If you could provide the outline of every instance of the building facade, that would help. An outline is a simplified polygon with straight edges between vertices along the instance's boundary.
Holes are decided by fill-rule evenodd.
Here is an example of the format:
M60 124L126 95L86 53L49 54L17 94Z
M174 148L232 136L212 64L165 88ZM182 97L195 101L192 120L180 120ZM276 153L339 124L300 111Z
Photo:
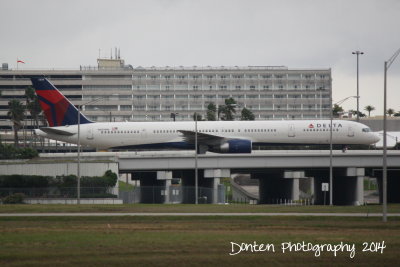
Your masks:
M150 67L146 68L124 65L124 61L120 59L98 59L98 67L82 67L78 70L10 70L4 67L0 72L0 89L2 93L0 101L0 130L12 130L12 124L7 116L8 106L8 101L15 99L25 102L24 92L26 87L31 85L29 77L34 76L45 76L67 96L73 104L78 105L83 104L83 113L90 119L97 121L162 121L171 120L171 113L176 114L176 120L192 120L195 112L200 113L204 119L209 103L214 103L217 107L224 104L224 100L231 97L237 101L237 119L240 119L240 110L245 107L254 113L256 120L309 119L329 118L330 110L330 99L332 91L331 69L291 69L282 66L226 67ZM103 99L91 104L84 104L99 98Z

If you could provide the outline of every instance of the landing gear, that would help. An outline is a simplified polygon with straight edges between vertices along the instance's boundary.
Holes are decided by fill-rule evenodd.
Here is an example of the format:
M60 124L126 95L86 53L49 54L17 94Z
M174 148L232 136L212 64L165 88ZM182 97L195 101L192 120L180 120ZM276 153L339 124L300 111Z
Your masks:
M343 154L344 153L348 150L348 146L347 145L343 145L342 150Z

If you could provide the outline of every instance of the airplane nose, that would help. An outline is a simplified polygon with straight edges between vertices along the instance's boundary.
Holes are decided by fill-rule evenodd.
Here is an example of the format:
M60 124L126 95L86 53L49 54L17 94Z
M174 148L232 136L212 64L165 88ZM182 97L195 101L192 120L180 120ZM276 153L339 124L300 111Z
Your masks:
M373 134L373 142L376 143L379 141L380 141L380 137L376 134Z

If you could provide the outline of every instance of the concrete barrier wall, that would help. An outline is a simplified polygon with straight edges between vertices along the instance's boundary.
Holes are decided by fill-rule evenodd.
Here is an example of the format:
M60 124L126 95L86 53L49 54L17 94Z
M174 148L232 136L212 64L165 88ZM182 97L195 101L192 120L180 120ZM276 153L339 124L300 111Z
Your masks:
M67 175L77 175L77 163L73 162L65 163L25 163L19 162L15 163L11 162L0 162L0 174L5 175L19 174L22 175L39 175L50 176ZM114 162L89 162L82 162L81 165L81 171L80 169L81 176L102 176L108 169L118 174L118 163Z
M363 118L359 121L362 123L368 126L373 130L371 131L382 131L383 129L383 118L381 119L375 119ZM390 131L400 131L400 118L395 118L391 117L393 118L388 118L387 123L387 130Z
M34 198L36 199L26 199L23 201L27 204L77 204L77 199L48 199L44 198L40 199ZM113 198L109 198L107 199L80 199L80 204L123 204L123 200L121 199Z

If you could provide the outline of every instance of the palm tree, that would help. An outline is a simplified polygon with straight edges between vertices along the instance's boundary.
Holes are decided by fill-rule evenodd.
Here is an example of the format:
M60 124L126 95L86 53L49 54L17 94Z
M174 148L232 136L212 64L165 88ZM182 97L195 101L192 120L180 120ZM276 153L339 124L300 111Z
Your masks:
M334 104L333 107L332 112L334 117L339 117L339 113L344 111L342 107L336 104Z
M387 113L390 117L395 113L394 109L390 108L387 110Z
M243 108L241 112L241 120L255 120L255 116L252 112L252 111L246 108Z
M22 128L22 122L24 118L24 114L25 108L19 100L12 100L8 102L9 107L9 111L7 112L7 116L10 117L11 121L13 122L14 134L14 141L15 147L18 147L18 130Z
M370 117L371 110L372 111L376 110L374 109L376 108L371 105L368 105L363 109L368 112L368 117Z
M196 121L197 120L198 121L202 121L202 115L195 112L193 115L193 120Z
M25 89L26 105L26 107L30 114L31 118L31 128L39 128L39 117L42 111L39 103L38 98L33 87L29 86ZM36 144L36 135L33 134L33 131L31 134L31 139L32 137L30 144ZM35 122L35 127L33 127L33 122Z
M26 88L25 93L26 98L27 108L29 111L32 118L35 122L36 129L38 127L39 123L39 115L41 112L42 111L37 97L34 90L31 86L30 86Z
M206 117L208 121L214 121L216 120L216 116L217 110L216 105L213 103L209 103L207 107L207 110Z
M221 118L223 120L231 121L234 120L234 114L236 114L236 106L237 104L235 100L231 97L232 98L225 99L225 105L220 106L219 109L219 113L221 113L223 114Z

